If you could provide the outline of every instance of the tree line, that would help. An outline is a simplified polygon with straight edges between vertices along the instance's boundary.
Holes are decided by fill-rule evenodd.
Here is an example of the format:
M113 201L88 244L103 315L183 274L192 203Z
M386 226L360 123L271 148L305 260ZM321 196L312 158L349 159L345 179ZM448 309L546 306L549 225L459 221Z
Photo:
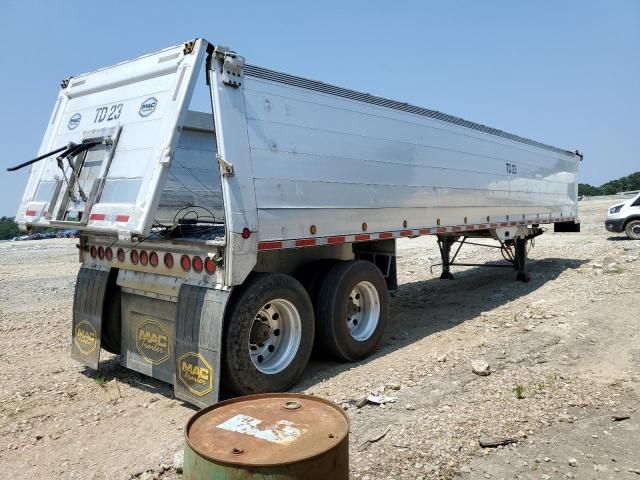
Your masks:
M607 182L598 187L587 184L578 183L578 191L579 195L593 196L604 195L611 195L625 191L629 191L640 190L640 171L639 171L612 181Z
M14 217L8 217L2 216L0 219L0 240L10 239L20 234L20 231L17 224L14 221Z

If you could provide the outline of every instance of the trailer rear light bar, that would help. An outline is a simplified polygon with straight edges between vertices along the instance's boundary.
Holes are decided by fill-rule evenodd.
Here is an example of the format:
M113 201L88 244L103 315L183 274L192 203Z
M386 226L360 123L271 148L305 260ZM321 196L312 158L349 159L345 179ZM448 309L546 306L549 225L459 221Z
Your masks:
M160 255L162 255L163 261L163 265L166 270L172 271L175 265L174 254L167 252L163 254L155 251L149 251L142 249L136 249L126 250L121 247L116 250L115 259L114 258L114 250L109 246L105 247L101 245L87 245L85 249L89 254L92 259L105 261L115 267L126 267L126 265L120 265L126 263L128 254L130 265L139 267L164 268L160 264ZM184 272L188 272L192 271L198 273L204 272L209 275L213 275L217 271L217 266L215 262L212 258L185 254L180 257L180 266Z

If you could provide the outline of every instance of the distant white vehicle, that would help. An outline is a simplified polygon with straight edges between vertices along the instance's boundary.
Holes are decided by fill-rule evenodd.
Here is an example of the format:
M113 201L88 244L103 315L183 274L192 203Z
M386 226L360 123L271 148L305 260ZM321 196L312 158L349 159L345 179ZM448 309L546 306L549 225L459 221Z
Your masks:
M618 233L624 232L628 238L635 240L640 240L640 194L624 202L613 205L608 210L608 215L605 224L606 229L611 232Z
M237 394L288 390L301 376L314 345L342 361L357 361L370 355L380 343L389 313L389 290L396 290L396 239L432 234L441 246L442 278L451 279L450 266L455 265L457 251L468 238L494 238L521 282L530 279L526 268L527 244L552 224L555 231L579 231L576 177L582 155L439 112L245 63L243 56L200 39L63 81L37 157L10 169L33 166L16 218L21 228L44 227L78 230L80 270L74 297L72 357L97 370L101 348L120 355L123 366L174 385L176 397L202 407L217 402L220 383ZM190 111L188 106L202 67L206 75L213 112Z

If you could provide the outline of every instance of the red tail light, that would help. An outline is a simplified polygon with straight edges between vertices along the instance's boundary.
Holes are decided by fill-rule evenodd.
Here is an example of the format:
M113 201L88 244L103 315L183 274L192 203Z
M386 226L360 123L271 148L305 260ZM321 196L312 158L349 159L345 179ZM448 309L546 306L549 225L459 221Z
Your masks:
M158 256L156 252L151 252L149 255L149 262L152 267L157 267L158 263Z
M113 257L113 253L111 248L109 247L108 246L105 250L105 257L109 262L112 261Z
M190 269L191 265L191 261L188 255L183 255L180 262L183 269L183 270L187 271Z
M168 253L167 252L164 256L164 265L168 268L170 269L173 268L174 264L174 260L172 254Z
M212 274L214 273L216 269L216 265L210 258L206 258L205 263L204 262L205 269L208 274Z
M96 258L97 256L97 250L95 246L91 246L90 250L90 254L92 258Z
M117 251L117 257L120 262L124 262L125 260L125 253L123 249L121 248L120 247Z
M139 255L137 251L135 250L131 250L130 255L130 259L133 264L138 264L139 259Z
M192 262L193 269L197 272L201 272L203 268L203 262L201 258L197 256L194 256Z
M98 256L100 259L104 259L105 253L104 248L101 246L99 246L98 249Z
M145 266L148 264L148 253L144 250L140 252L139 259L141 264Z

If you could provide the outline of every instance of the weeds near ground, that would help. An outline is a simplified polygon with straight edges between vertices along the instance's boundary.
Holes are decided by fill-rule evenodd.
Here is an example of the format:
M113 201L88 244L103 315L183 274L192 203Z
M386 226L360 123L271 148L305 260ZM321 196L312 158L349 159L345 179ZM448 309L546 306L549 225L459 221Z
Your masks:
M102 376L98 375L96 375L93 379L99 386L104 387L105 385L108 381L108 379Z
M512 390L517 399L523 399L524 397L524 387L520 384L518 384L514 386L513 390Z

